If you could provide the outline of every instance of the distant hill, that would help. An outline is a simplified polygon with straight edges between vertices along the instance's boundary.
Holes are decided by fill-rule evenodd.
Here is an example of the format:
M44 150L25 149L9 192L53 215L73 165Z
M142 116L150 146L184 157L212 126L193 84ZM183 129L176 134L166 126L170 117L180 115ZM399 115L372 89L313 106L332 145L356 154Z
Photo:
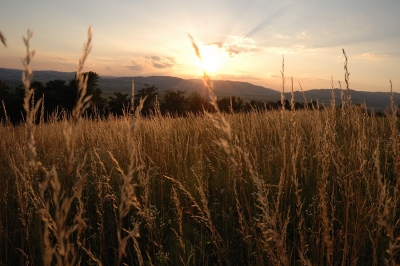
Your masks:
M183 79L175 77L165 76L150 76L146 77L142 76L132 77L109 77L100 77L99 86L105 96L112 95L114 91L129 93L131 92L131 83L133 77L136 90L143 88L145 84L154 85L159 88L160 95L166 90L170 89L175 90L183 90L187 92L187 95L193 92L198 92L204 96L208 95L201 79ZM223 80L213 80L216 95L221 97L230 96L240 96L246 100L275 101L280 100L280 92L272 89L259 86L246 82L231 81ZM352 103L366 103L367 107L377 110L383 110L390 105L390 92L373 92L357 91L351 90L351 95ZM69 81L74 78L76 72L40 71L34 71L34 80L44 83L56 79ZM305 91L305 95L308 102L312 100L318 100L320 104L330 105L331 97L331 89L314 89ZM13 69L0 68L0 80L10 85L15 86L22 84L21 79L22 71ZM300 92L294 92L295 101L303 102L303 94ZM335 88L336 105L340 106L340 90ZM400 93L394 93L395 104L400 106ZM290 99L291 93L285 93L285 99ZM343 92L347 95L346 91Z
M263 100L274 100L280 98L280 92L260 86L257 86L250 83L233 81L213 80L215 94L219 96L240 96L247 99L252 98L257 98L262 97ZM207 92L201 79L187 79L189 80L174 77L164 76L151 76L147 77L139 76L134 78L135 89L143 88L145 84L154 85L159 88L160 93L168 89L177 90L184 90L189 94L193 92L197 92L207 97ZM130 93L132 77L108 77L99 79L99 85L102 90L108 90L125 92Z
M353 104L359 103L362 104L366 104L367 108L372 108L376 110L385 110L390 104L390 92L371 92L350 90L351 100ZM316 101L317 99L320 104L324 104L326 106L330 106L331 101L332 97L332 93L331 89L314 89L312 90L305 91L305 95L308 102L312 100ZM341 93L339 89L334 89L335 98L336 106L339 106L341 103ZM304 102L303 98L303 94L300 92L295 92L294 95L295 100L300 102ZM400 93L394 93L394 102L398 107L400 104ZM291 94L289 93L285 93L285 98L290 100ZM344 97L347 97L347 91L343 90Z
M76 72L69 72L47 71L34 71L34 81L39 81L43 83L45 83L51 80L65 80L67 81L74 78ZM21 85L22 83L21 78L22 80L22 70L10 69L4 68L0 68L0 80L8 84L15 86Z

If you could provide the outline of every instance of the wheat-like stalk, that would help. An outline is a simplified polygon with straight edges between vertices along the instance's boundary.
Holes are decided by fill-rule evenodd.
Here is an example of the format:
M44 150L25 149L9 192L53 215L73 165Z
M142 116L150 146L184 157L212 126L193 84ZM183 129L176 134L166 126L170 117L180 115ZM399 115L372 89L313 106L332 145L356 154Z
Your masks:
M6 40L3 34L0 32L0 41L2 42L5 47L7 47L6 42Z

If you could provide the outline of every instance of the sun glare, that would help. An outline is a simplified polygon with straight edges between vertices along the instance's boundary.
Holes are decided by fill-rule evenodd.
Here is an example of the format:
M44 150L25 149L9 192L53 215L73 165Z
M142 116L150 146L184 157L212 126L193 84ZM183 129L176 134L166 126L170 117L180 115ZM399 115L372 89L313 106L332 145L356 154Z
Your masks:
M200 51L202 58L202 62L199 62L201 68L202 67L207 72L212 74L218 72L221 67L221 66L223 59L223 54L218 47L214 46L211 46L203 45L200 47Z

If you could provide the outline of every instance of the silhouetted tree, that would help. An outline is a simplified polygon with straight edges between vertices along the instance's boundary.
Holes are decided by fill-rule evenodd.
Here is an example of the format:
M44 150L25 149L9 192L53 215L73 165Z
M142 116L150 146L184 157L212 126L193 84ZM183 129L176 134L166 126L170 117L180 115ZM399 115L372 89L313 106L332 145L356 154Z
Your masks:
M36 81L31 82L31 86L34 90L34 98L35 102L44 96L44 102L45 114L50 115L58 108L69 111L73 109L77 99L77 83L76 79L71 79L68 84L63 80L52 80L43 85L43 83ZM18 87L12 88L0 81L0 106L2 101L4 101L7 113L13 123L18 123L23 119L24 111L23 107L24 89L22 85ZM87 95L92 95L92 103L100 110L104 110L107 105L107 100L101 97L102 92L98 85L99 75L94 72L87 72L83 74L88 77L87 88ZM2 108L0 112L0 118L5 118L5 110ZM94 110L90 109L86 112L89 114Z
M83 73L83 74L85 78L88 76L87 87L87 93L88 95L92 95L91 101L95 104L98 105L99 103L103 103L104 99L101 96L102 92L100 88L99 87L98 82L100 78L100 76L95 72L94 72L91 71Z
M295 102L294 103L294 109L297 110L301 109L305 109L305 104L303 103L301 103L297 101Z
M116 115L123 115L123 110L125 109L129 109L130 107L130 99L128 99L128 94L123 94L120 92L114 92L114 96L116 97L111 96L109 97L110 99L108 103L108 106L111 112Z
M76 95L76 91L65 83L67 82L63 80L53 80L46 83L45 88L43 88L43 92L45 101L45 105L47 112L52 113L58 106L66 110L71 111L75 103ZM40 89L40 84L38 84L38 85ZM36 89L35 92L36 94Z
M318 109L318 105L317 101L312 101L307 104L308 105L308 109L313 110L314 109Z
M185 91L177 90L179 91L167 90L166 90L161 103L161 108L162 112L172 114L182 115L187 109L187 103L185 97Z
M185 91L177 90L179 91L167 90L166 90L162 101L160 106L161 110L161 112L166 113L173 114L182 115L186 108Z
M225 97L217 100L218 107L220 108L220 111L228 113L232 111L235 112L240 112L243 108L243 101L241 97L233 96L229 97Z
M11 89L8 85L1 81L0 82L0 101L3 100L7 99L9 97Z
M288 101L287 99L283 101L284 109L289 110L291 109L290 103L289 100ZM282 108L282 104L281 100L279 100L275 103L277 103L277 106L279 109Z
M9 112L6 110L4 110L3 106L3 102L7 110L8 106L8 105L11 93L11 88L6 84L1 81L0 82L0 121L5 121L6 119L6 112Z
M150 114L151 110L154 110L155 104L155 100L158 95L158 91L157 93L158 88L154 85L150 86L148 84L144 84L145 88L143 88L135 92L135 97L134 102L136 107L137 106L139 105L140 98L141 99L147 96L147 97L143 105L143 107L141 113L146 115Z
M107 100L101 97L102 92L98 84L100 77L96 72L89 71L84 73L83 74L86 79L87 76L87 91L85 96L92 95L91 101L93 105L97 106L97 108L101 110L105 108L107 104ZM78 86L76 78L75 78L71 80L70 81L69 85L72 90L75 91L75 96L77 91L77 86Z
M268 102L267 105L268 110L274 110L278 109L278 102L280 103L280 101L277 102Z
M7 113L8 119L14 124L18 123L22 120L24 116L23 101L25 91L22 85L17 87L13 88L4 83L0 81L0 119L4 121L6 120L5 113ZM3 108L2 102L4 102L5 110Z
M205 111L203 110L209 111L210 107L209 108L209 104L206 99L206 98L202 96L198 93L197 92L193 92L188 96L186 100L187 102L187 110L194 113L199 114L197 113L202 113Z

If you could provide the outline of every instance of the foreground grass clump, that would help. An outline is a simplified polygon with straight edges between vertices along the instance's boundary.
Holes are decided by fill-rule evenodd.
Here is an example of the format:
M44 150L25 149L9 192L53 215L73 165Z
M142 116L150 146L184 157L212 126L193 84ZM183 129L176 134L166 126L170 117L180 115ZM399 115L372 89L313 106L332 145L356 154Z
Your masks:
M82 225L69 235L69 245L74 248L77 260L84 264L114 265L117 261L121 263L151 265L300 265L377 265L399 262L397 257L398 183L398 129L394 116L390 118L369 117L357 109L327 109L323 111L279 112L256 112L223 116L231 126L231 153L227 152L222 144L226 136L212 124L215 117L195 117L177 118L156 116L136 121L134 133L131 129L132 117L93 121L83 119L75 139L76 145L73 161L78 170L69 173L68 148L64 142L65 121L38 125L35 130L37 155L42 165L58 173L59 189L52 182L42 196L50 215L57 212L57 201L63 202L68 198L73 198L70 209L63 222L66 228ZM33 190L45 177L42 171L34 173L29 162L29 150L25 144L26 128L2 126L0 147L1 179L0 217L1 261L4 265L19 263L42 265L46 236L42 214L22 175L31 181ZM73 185L81 174L86 179L79 197L74 197ZM51 244L57 248L57 234L48 233ZM53 216L48 223L56 222L57 216Z

